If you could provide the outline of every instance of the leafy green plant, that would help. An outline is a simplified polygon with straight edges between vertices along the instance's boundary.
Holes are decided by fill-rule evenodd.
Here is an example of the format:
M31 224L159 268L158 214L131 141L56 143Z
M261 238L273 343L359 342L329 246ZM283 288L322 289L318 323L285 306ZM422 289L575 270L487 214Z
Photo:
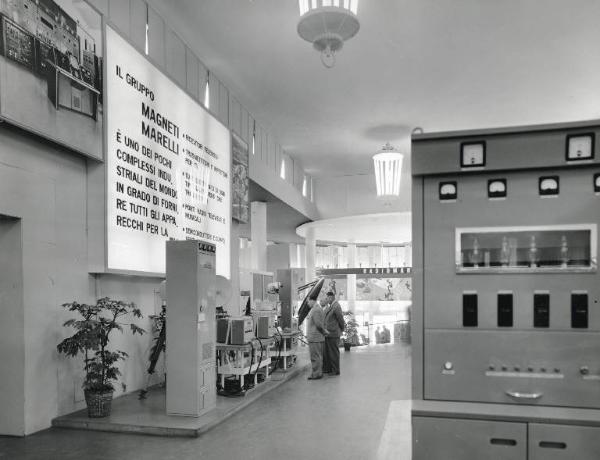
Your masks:
M66 303L61 306L71 311L79 313L82 319L69 319L64 323L64 327L71 327L76 330L73 335L62 340L57 346L58 352L73 357L81 353L84 357L84 363L85 379L83 385L83 389L90 392L100 393L114 391L113 381L117 380L121 374L117 366L118 362L128 357L126 352L119 350L112 351L108 349L110 334L115 330L123 332L125 327L129 328L134 335L138 334L142 335L145 331L134 323L122 323L121 319L130 314L137 318L142 318L141 310L132 303L114 300L105 297L97 300L96 305L81 304L77 302Z
M345 326L342 337L343 341L348 344L355 345L353 346L359 345L358 327L359 325L355 318L353 313L349 311L343 313L344 318L345 322Z

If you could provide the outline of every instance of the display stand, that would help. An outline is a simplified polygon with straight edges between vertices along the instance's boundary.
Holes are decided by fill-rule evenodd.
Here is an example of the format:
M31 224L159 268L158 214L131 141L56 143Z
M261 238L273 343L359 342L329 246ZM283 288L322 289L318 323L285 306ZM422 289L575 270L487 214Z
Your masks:
M276 361L279 357L283 359L283 370L287 372L288 366L288 360L294 359L297 355L298 339L301 334L300 330L293 332L284 332L279 335L281 345L277 341L273 346L272 351L272 359ZM279 350L280 345L282 350Z
M271 362L270 348L274 342L274 338L267 338L263 339L253 339L252 341L242 345L220 344L216 344L217 360L218 365L217 372L219 374L221 387L225 388L225 376L232 375L240 379L240 388L244 388L245 381L245 377L249 375L254 375L254 384L257 385L257 374L264 371L265 379L269 379L269 366Z

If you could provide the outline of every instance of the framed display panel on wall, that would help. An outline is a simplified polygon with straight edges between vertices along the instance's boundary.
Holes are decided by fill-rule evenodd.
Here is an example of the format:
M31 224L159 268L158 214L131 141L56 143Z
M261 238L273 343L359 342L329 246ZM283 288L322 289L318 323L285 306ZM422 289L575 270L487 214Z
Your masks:
M101 15L85 2L72 0L47 0L43 2L0 2L0 118L93 158L103 159L103 40Z
M456 252L455 261L457 273L491 273L568 272L588 272L597 270L597 224L573 224L571 225L558 225L511 227L481 227L457 228L455 234L455 244Z
M249 219L249 179L248 175L249 169L249 161L248 146L237 134L232 133L232 218L242 223L247 223Z
M161 274L165 273L165 241L172 239L179 240L190 239L207 241L216 245L216 274L230 278L231 182L231 139L229 130L131 46L112 29L106 27L107 60L107 152L106 156L107 180L107 270Z

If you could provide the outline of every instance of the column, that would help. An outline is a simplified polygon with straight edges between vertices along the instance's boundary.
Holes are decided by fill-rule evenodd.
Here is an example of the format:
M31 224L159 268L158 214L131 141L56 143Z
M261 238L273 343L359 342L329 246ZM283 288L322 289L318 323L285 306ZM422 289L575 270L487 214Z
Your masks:
M347 277L347 290L348 308L350 312L355 312L356 292L356 274L348 274ZM348 259L348 268L356 268L358 264L357 263L357 248L355 243L349 242L347 249Z
M315 232L313 227L308 227L306 233L305 240L306 274L306 281L309 282L315 279L316 275L315 266L315 261L316 245Z
M260 271L267 271L267 227L266 202L251 202L251 239L252 243L251 247L252 269Z

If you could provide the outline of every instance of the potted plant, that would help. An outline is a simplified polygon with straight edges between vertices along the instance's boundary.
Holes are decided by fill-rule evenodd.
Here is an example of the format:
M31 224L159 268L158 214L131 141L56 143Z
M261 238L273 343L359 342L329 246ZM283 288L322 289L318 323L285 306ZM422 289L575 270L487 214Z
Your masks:
M121 323L123 317L130 314L137 318L142 318L141 310L132 303L114 300L105 297L97 300L96 305L81 304L75 301L61 305L68 310L78 313L80 318L67 320L63 326L72 327L75 331L73 335L62 340L57 346L58 352L73 357L81 353L84 357L84 366L85 376L83 386L89 417L102 417L110 415L112 397L114 390L113 381L117 380L121 374L117 366L118 361L123 360L129 355L125 352L120 350L108 350L110 334L115 330L123 331L126 326L135 334L143 334L145 330L132 323Z
M349 311L343 313L345 322L345 326L342 337L345 351L350 351L351 347L359 344L358 327L358 323L355 319L353 313Z

